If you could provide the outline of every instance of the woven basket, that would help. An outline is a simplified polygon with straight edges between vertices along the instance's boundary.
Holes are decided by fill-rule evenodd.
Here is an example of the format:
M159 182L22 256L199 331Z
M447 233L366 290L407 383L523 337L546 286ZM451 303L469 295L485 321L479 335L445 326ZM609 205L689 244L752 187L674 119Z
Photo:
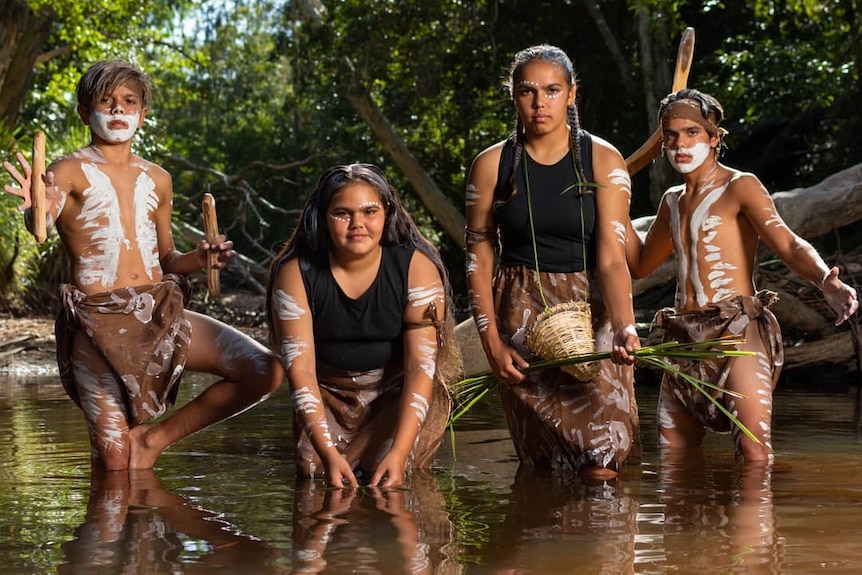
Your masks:
M573 301L558 304L545 310L527 330L525 336L526 343L532 352L546 360L552 360L593 353L595 350L590 307L588 302ZM599 373L600 361L591 361L563 366L560 368L581 381L589 381Z

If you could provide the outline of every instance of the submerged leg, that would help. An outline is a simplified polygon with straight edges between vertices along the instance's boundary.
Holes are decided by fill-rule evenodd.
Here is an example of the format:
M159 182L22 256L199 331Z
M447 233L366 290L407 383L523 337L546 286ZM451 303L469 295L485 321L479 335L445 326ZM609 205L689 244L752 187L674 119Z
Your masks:
M74 377L81 406L87 424L91 447L91 457L94 465L109 470L124 470L128 468L130 459L129 426L126 411L124 386L89 339L82 332L76 335L72 360Z
M656 416L659 434L659 446L665 450L682 450L701 446L705 435L705 429L703 424L695 417L691 413L682 401L676 395L667 375L662 380Z
M745 397L741 398L729 397L727 403L730 410L761 443L754 442L737 427L733 427L737 458L749 462L771 462L773 458L773 450L771 442L771 428L774 384L777 369L772 365L758 330L758 324L752 321L746 329L745 340L742 349L755 352L755 356L734 358L732 368L727 381L727 389L736 391Z

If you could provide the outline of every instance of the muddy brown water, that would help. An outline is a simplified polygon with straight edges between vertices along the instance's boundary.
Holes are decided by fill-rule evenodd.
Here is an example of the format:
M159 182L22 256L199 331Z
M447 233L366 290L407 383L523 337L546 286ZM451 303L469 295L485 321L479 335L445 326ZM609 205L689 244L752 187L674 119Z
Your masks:
M646 456L643 465L611 483L586 484L519 470L495 396L487 397L455 428L454 451L447 438L432 474L417 476L407 489L382 493L367 489L348 493L294 480L290 431L290 410L286 388L253 410L185 440L164 453L153 471L91 477L83 418L52 377L0 377L0 574L113 574L205 573L212 574L349 573L663 574L668 573L862 573L862 445L854 382L834 378L828 391L812 392L783 386L776 395L774 437L778 463L770 470L739 468L733 462L729 436L709 436L702 453L676 462L660 460L655 449L655 386L638 388ZM207 384L207 378L190 374L185 378L181 402Z

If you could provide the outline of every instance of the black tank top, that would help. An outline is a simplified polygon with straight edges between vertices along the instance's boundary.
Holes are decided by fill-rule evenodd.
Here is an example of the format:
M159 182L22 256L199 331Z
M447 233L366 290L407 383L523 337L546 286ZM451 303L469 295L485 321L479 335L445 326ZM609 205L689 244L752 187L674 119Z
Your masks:
M500 263L508 265L523 265L535 270L535 265L523 165L527 161L539 266L542 272L576 272L595 268L595 195L598 191L595 187L585 188L585 193L579 194L577 187L570 187L577 181L572 152L552 166L539 165L531 159L525 149L516 177L518 193L513 196L509 182L514 154L514 143L510 140L504 145L501 155L495 192L495 216L500 234L501 248ZM589 133L582 130L579 134L585 181L593 182L592 155L592 141ZM580 222L582 210L584 218L583 235ZM586 266L583 260L586 251Z
M314 333L316 360L336 368L351 371L364 371L384 367L391 361L403 358L403 313L406 305L409 267L414 247L384 247L378 275L369 289L356 300L344 294L332 275L327 254L311 259L300 259L301 273L311 309Z

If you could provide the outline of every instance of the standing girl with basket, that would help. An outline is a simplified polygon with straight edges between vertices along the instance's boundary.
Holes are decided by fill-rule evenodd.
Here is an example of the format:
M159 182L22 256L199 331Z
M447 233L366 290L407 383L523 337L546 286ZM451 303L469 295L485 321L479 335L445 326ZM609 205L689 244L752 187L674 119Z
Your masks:
M572 62L561 49L543 44L516 53L507 83L517 113L516 133L481 152L472 163L467 190L467 274L473 313L491 369L498 379L510 433L522 465L578 472L597 479L615 478L623 462L637 463L640 459L639 423L633 385L632 350L639 347L632 309L631 282L625 258L625 232L630 200L630 179L622 156L611 144L580 129L575 101L576 83ZM612 351L612 359L525 374L519 371L537 356L548 359L594 351Z

